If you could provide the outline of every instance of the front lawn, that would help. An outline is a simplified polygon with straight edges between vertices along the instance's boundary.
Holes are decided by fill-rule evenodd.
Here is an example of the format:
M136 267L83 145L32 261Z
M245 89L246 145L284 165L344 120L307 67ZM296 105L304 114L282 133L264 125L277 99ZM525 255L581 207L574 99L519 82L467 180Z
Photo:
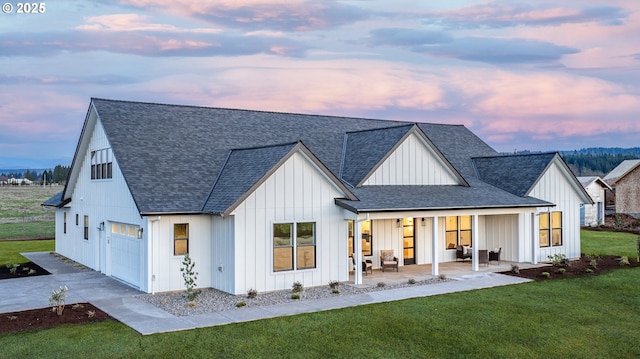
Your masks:
M19 253L36 252L50 252L55 250L55 240L46 240L18 241L12 240L10 241L0 241L0 265L11 264L24 264L30 261Z
M636 243L636 239L640 237L639 235L635 234L620 232L592 231L593 230L581 230L581 252L588 255L613 255L626 256L630 258L637 258Z
M640 342L638 338L640 311L640 268L626 268L598 276L537 282L350 308L171 333L143 336L115 321L79 326L64 326L48 330L0 336L0 357L31 358L47 357L136 358L163 358L170 357L193 358L211 357L234 358L270 358L277 357L300 358L405 358L409 357L458 358L631 358L640 357ZM593 247L594 253L610 246L603 237L591 238L587 235L583 244ZM602 254L620 254L633 250L633 244L623 244L623 253L606 250Z

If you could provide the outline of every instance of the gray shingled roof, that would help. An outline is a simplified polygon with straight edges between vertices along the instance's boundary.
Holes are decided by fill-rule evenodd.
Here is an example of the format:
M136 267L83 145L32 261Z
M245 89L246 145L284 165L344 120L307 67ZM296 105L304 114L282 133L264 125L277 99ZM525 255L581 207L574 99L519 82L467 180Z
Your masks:
M355 212L397 211L486 208L540 207L554 205L545 201L530 197L519 197L486 184L481 184L471 187L451 185L429 186L365 186L354 189L354 194L358 197L358 201L342 199L336 199L336 204Z
M473 158L476 167L479 179L494 186L521 197L526 196L533 186L556 155L555 153L544 153L540 154L511 155L492 157Z
M256 148L232 150L218 178L208 199L203 208L204 212L213 213L223 213L235 202L240 198L266 174L286 155L295 147L297 143L287 144Z
M405 125L380 129L376 129L352 132L347 133L345 139L345 147L342 170L340 174L342 179L354 186L358 185L371 170L375 165L379 163L413 126L412 124Z
M44 206L51 207L60 207L63 205L62 198L63 193L62 191L57 193L47 200L41 204Z
M614 184L621 178L638 166L640 166L640 159L632 159L628 160L624 160L602 179L610 185Z
M103 126L113 152L140 213L187 213L218 212L235 202L279 161L292 143L302 141L313 155L336 177L340 174L341 164L345 182L359 182L415 123L407 122L213 108L92 99L92 103ZM358 187L354 193L364 196L357 208L396 208L415 205L425 208L459 206L490 207L501 206L540 205L537 200L509 195L477 179L472 157L497 156L495 151L464 126L419 123L419 127L434 145L471 186L413 186L415 190L431 198L427 199L412 195L409 190L402 189L402 195L392 198L397 193L397 187ZM485 179L492 185L504 185L507 179L485 173ZM532 173L542 169L536 166L524 170ZM343 204L353 205L354 201L341 200ZM480 159L490 165L492 159ZM516 188L524 187L518 182Z

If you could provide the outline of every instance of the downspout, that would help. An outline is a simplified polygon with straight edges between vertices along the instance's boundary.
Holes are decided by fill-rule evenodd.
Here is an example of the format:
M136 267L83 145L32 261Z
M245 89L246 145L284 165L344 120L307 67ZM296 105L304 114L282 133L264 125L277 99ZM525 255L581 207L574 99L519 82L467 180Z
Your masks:
M155 265L154 267L155 259L154 246L153 244L155 240L156 232L154 229L154 224L161 220L161 216L157 216L155 219L150 220L151 224L150 229L150 237L151 267L151 294L155 294L156 282Z

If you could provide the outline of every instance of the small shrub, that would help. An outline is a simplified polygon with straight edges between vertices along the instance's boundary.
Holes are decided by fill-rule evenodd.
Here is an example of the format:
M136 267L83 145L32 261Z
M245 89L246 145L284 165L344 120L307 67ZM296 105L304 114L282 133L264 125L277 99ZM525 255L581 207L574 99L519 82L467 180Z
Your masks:
M36 273L37 273L37 271L33 269L30 269L28 273L28 275L32 275Z
M408 278L408 284L412 284L412 285L416 283L416 280L414 278L410 278L409 280Z
M293 292L296 293L302 292L304 289L304 287L302 283L298 281L297 281L293 283L292 288Z
M332 289L338 289L339 287L339 283L340 285L339 281L335 280L334 282L334 280L330 280L329 283L329 287Z
M258 293L255 289L252 288L247 291L247 298L253 299L257 297Z
M197 285L196 283L197 277L199 273L194 271L195 264L187 253L184 257L180 271L183 277L186 289L185 294L189 301L193 302L197 296L201 293L201 289L195 289Z
M520 273L519 272L519 266L515 264L511 264L511 267L510 272L516 274Z
M377 288L378 287L380 288L385 287L386 283L384 282L378 282L377 284Z
M291 295L291 299L297 300L300 299L300 295L299 293L295 293Z
M73 304L72 307L74 309L85 308L83 307L85 306L80 303L75 303L77 304Z
M334 294L338 294L341 292L336 288L334 289L332 289L332 293Z
M570 262L566 255L562 254L555 254L553 255L549 255L548 257L550 260L553 266L562 267L568 267L570 266Z
M614 217L614 224L616 228L620 229L622 226L622 221L620 216L618 215L620 214L616 214Z
M585 272L591 274L589 273L593 273L593 269L589 268L587 268Z
M439 277L440 280L445 280L447 279L446 274L440 274Z
M13 315L11 316L7 316L7 319L10 321L14 321L18 319L18 316Z
M189 301L188 304L188 306L193 308L194 307L197 305L195 301L191 300L193 301Z
M19 264L6 264L6 266L9 270L11 275L16 275Z
M247 303L243 301L239 302L236 305L236 307L241 308L239 307L243 307L247 305Z
M52 307L52 311L55 311L58 316L62 315L64 309L66 298L66 293L68 290L68 286L62 286L57 290L53 290L49 298L49 302Z
M92 310L88 310L87 312L87 316L90 318L93 318L95 316L96 312Z
M595 259L591 259L590 264L591 267L596 268L597 268L597 260Z
M566 271L566 269L564 268L559 268L558 271L559 274L564 275Z
M623 256L620 260L619 264L621 265L619 266L626 266L630 265L630 264L629 260L627 256Z
M541 274L544 278L548 278L550 277L550 273L545 271L546 272L542 272Z

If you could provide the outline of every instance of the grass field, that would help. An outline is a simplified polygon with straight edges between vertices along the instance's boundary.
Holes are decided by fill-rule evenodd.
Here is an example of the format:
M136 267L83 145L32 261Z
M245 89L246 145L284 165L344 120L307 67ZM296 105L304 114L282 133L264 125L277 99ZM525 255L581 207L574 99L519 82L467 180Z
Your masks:
M599 231L581 230L581 251L586 254L604 255L609 254L624 256L631 258L637 258L637 253L635 243L636 239L640 237L638 234Z
M640 268L618 270L601 276L537 282L350 308L171 333L143 336L115 321L79 326L64 326L48 330L0 336L0 357L46 358L50 357L137 358L179 357L184 358L218 357L269 358L401 358L410 357L433 358L601 358L608 357L631 358L640 357L640 342L637 338L639 329L640 301L637 291L640 286ZM610 236L592 235L583 231L583 245L595 253L621 255L634 251L635 238L615 233ZM0 242L0 251L4 251L6 242Z
M55 233L54 224L54 211L51 209L43 209L41 204L56 193L62 191L63 186L49 186L45 187L37 186L0 186L0 239L20 237L40 237L44 236L53 238Z
M22 264L30 261L26 258L19 254L21 253L34 252L49 252L55 249L55 240L35 240L33 241L6 241L0 242L0 265L9 264Z
M0 186L0 219L6 220L13 219L20 221L24 221L33 218L48 217L53 218L54 215L53 210L45 210L40 205L55 194L63 190L63 186Z

